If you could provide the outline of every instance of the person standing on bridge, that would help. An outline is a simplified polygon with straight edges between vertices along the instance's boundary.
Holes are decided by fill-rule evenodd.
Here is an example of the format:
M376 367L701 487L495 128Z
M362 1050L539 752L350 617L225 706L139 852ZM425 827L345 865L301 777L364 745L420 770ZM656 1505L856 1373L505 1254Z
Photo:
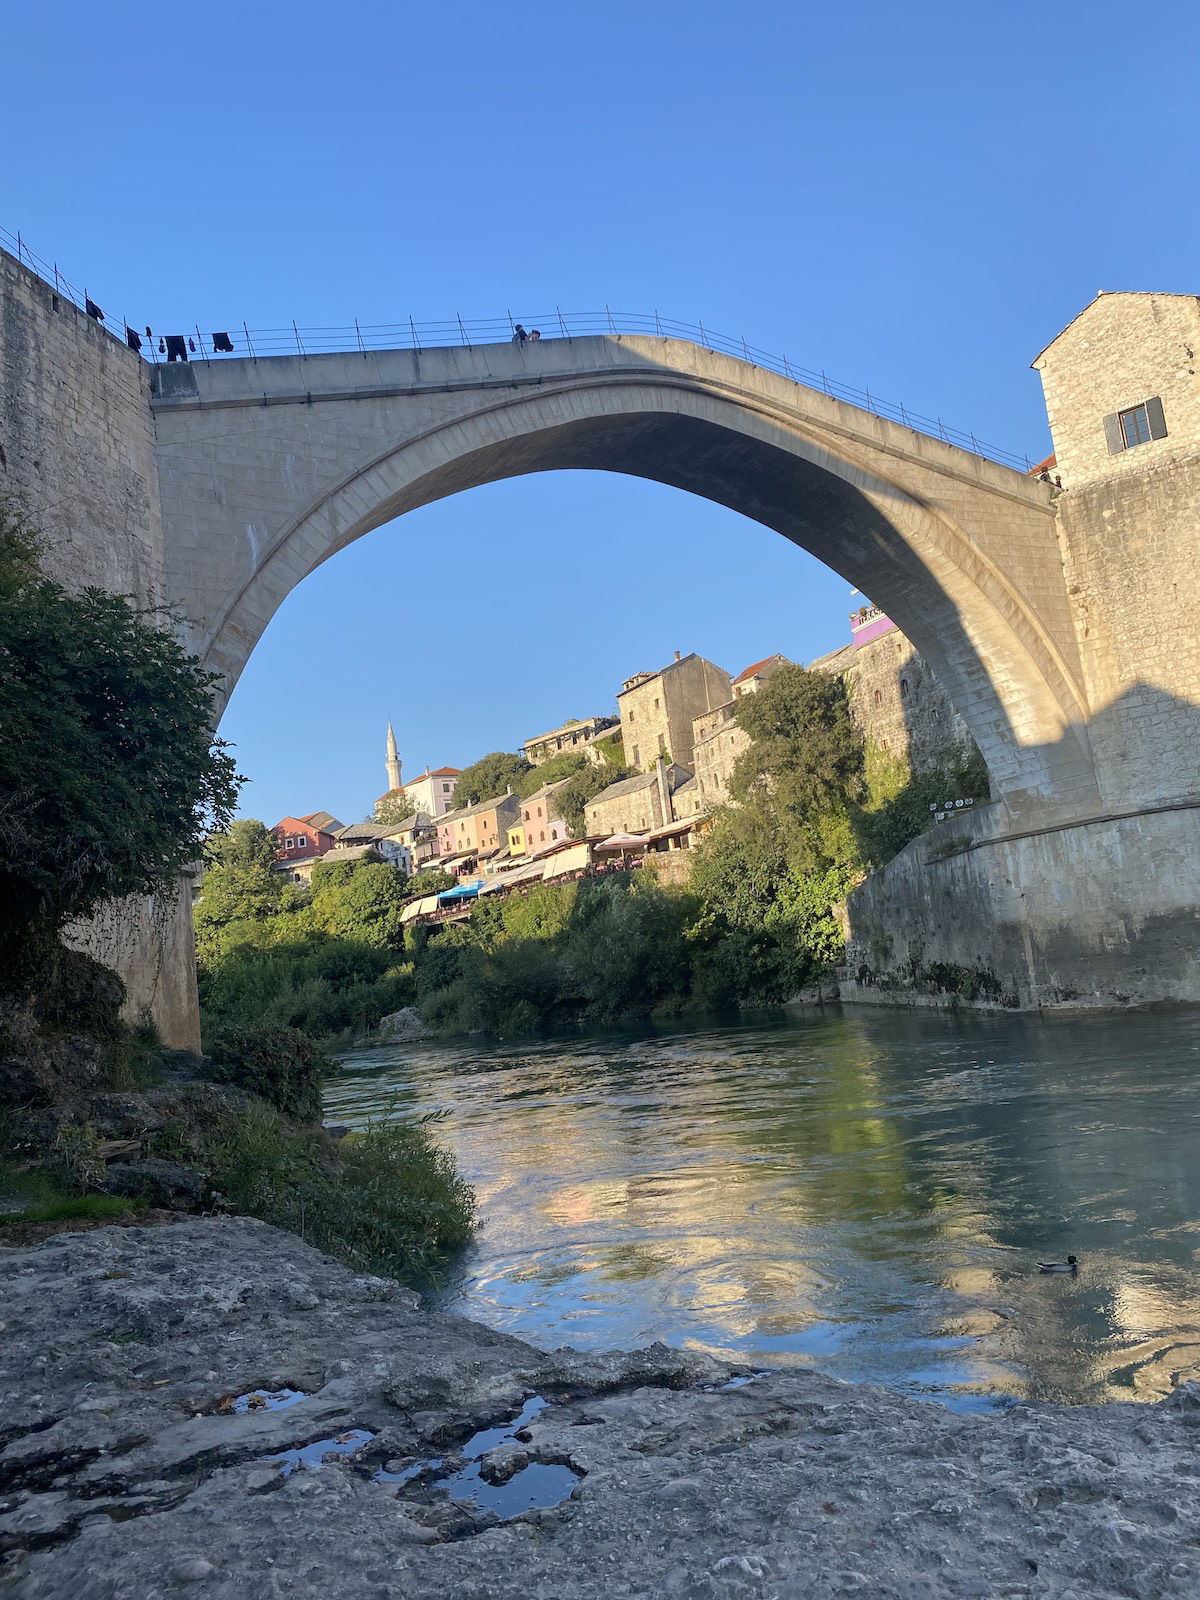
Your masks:
M524 328L520 323L515 323L512 339L513 344L524 345L527 341L529 336Z

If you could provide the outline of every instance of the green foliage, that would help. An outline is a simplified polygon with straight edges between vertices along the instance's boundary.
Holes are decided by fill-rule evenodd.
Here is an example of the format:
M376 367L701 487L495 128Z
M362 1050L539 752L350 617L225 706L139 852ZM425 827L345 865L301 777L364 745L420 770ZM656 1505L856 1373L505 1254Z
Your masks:
M403 929L400 917L409 897L406 892L408 879L400 869L389 863L359 860L348 862L321 862L312 872L311 916L315 925L333 936L384 950L402 949Z
M240 823L211 847L216 864L206 877L203 894L195 910L203 1033L208 1040L232 1028L295 1028L311 1039L326 1040L369 1031L384 1016L411 1003L415 989L406 957L401 911L416 893L433 893L455 881L441 872L409 881L393 864L362 860L321 862L313 869L311 893L266 870L263 839L272 837L261 823Z
M907 763L871 745L867 748L866 769L868 799L854 817L855 827L864 856L874 865L884 864L931 824L931 806L947 799L969 798L986 801L990 794L986 766L974 744L946 759L935 771L913 775Z
M215 957L229 942L229 930L245 923L263 923L280 911L288 881L275 869L277 842L269 828L254 818L234 821L227 832L211 836L205 846L206 869L194 917L198 955L202 961Z
M247 944L235 948L200 970L200 994L203 1037L207 1040L230 1027L271 1026L293 1028L320 1042L364 1034L384 1016L412 1003L415 993L411 969L401 955L329 936L320 932L309 932L290 942L257 947Z
M0 973L10 988L33 980L41 958L65 922L87 915L108 898L172 888L180 868L199 855L210 828L227 824L239 786L231 757L211 735L213 678L177 642L169 613L139 609L130 598L93 588L74 595L40 573L35 537L12 510L0 507L0 887Z
M540 884L527 893L479 903L467 923L452 925L433 938L416 961L417 998L423 1020L436 1031L451 1033L483 1030L503 1037L569 1022L605 1022L677 1013L691 1005L695 959L705 946L705 935L692 931L699 906L692 894L660 886L652 873L616 874L553 885Z
M379 823L394 825L404 822L415 813L416 807L406 796L403 788L390 790L377 801L374 808L373 820Z
M263 1099L287 1115L299 1121L319 1121L322 1107L321 1078L333 1069L332 1059L314 1042L293 1028L275 1026L228 1030L209 1041L212 1080L232 1084Z
M534 769L524 757L517 754L497 751L482 757L459 774L452 798L454 809L505 794L510 788L515 792L520 792L520 785Z
M409 879L405 890L408 901L441 893L455 886L458 880L450 873L439 870L426 870Z
M526 798L545 785L570 777L584 769L589 763L584 755L577 751L564 751L528 771L519 784L514 785L515 791L521 798Z
M801 830L797 844L808 855L810 866L820 861L821 819L840 812L861 793L865 751L862 737L850 717L848 695L843 679L788 663L780 667L758 693L739 698L734 715L752 742L736 762L730 786L732 797L743 802L768 792L780 822L788 831Z
M295 1232L311 1244L360 1271L385 1274L411 1282L434 1278L448 1255L470 1241L474 1217L474 1195L458 1174L452 1157L433 1143L427 1124L401 1121L375 1121L363 1134L343 1140L334 1152L320 1132L298 1133L266 1105L254 1107L224 1129L205 1152L213 1183L229 1208Z
M592 747L600 753L606 763L611 766L621 767L625 766L623 740L623 732L619 726L610 733L601 738L594 740Z
M595 766L589 764L571 776L554 797L555 809L576 836L583 836L586 805L607 787L625 779L636 775L634 769L613 765Z
M844 939L834 909L871 866L884 864L930 823L929 802L943 796L986 796L986 769L974 748L935 773L913 776L907 762L865 743L851 720L843 681L788 664L780 668L757 694L739 699L736 716L753 741L737 763L731 787L741 804L718 815L696 858L690 883L703 905L702 926L735 942L716 944L703 980L714 990L755 982L764 998L786 994L841 959Z
M97 1221L131 1211L146 1211L146 1202L123 1195L103 1195L86 1193L86 1185L97 1177L93 1166L82 1175L52 1153L47 1161L15 1163L0 1158L0 1227L15 1226L21 1222L60 1222L75 1218ZM93 1145L97 1136L83 1124L83 1132ZM105 1170L101 1161L99 1171Z

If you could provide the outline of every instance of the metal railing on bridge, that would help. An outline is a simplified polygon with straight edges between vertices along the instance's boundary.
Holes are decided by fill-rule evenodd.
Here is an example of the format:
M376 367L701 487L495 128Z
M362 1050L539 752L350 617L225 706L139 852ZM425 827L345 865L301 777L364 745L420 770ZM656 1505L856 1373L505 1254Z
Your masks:
M398 322L299 327L294 321L277 327L251 328L242 323L221 328L228 349L214 349L214 332L203 333L199 325L153 332L145 341L145 354L155 364L161 359L160 342L171 336L185 340L191 360L218 361L234 356L312 355L496 344L513 340L518 324L543 340L578 337L635 335L679 339L731 356L926 435L1025 473L1032 469L1030 458L979 438L973 431L955 427L862 388L832 380L823 370L811 369L751 344L744 338L722 334L703 324L680 321L655 312L641 313L605 308L601 311L564 311L557 307L547 311L483 318L416 321L410 317ZM32 252L22 236L0 227L0 244L89 316L102 308L62 275L56 264L46 262ZM95 318L116 337L123 338L130 327L141 336L146 326L103 314Z

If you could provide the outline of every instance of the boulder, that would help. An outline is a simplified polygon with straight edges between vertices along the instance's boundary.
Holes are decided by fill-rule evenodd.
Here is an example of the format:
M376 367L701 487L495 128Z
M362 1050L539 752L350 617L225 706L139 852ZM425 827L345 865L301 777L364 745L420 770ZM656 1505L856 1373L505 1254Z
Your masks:
M206 1177L198 1169L151 1156L130 1162L111 1162L101 1186L106 1193L145 1199L154 1207L183 1212L195 1212L203 1209L206 1193Z

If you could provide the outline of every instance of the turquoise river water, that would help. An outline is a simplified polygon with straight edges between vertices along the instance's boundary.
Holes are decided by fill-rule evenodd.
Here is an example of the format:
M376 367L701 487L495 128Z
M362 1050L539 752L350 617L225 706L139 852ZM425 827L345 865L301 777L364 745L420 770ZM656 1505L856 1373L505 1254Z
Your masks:
M436 1131L478 1193L478 1240L444 1288L443 1305L543 1346L634 1347L657 1339L773 1368L800 1364L972 1410L1026 1396L1081 1401L1158 1398L1181 1378L1200 1376L1200 1014L1181 1012L1061 1019L835 1010L807 1020L766 1014L730 1025L687 1025L488 1046L470 1040L380 1048L349 1054L327 1092L327 1120L358 1126L377 1113L446 1112ZM1079 1275L1039 1275L1037 1262L1079 1256Z

